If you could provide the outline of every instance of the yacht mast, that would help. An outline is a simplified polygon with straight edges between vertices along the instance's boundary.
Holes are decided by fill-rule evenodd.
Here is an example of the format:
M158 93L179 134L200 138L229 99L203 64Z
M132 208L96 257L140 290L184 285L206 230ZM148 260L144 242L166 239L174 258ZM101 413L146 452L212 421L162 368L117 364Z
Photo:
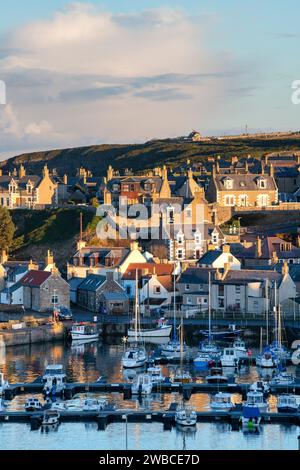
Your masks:
M136 276L135 293L135 340L137 343L138 337L138 332L137 334L138 328L138 307L139 309L138 302L138 271L136 268Z
M269 343L269 281L267 277L266 282L266 288L265 286L266 292L266 344L268 347Z
M208 286L209 290L208 295L208 316L209 318L208 317L209 324L208 322L209 334L209 345L211 342L211 273L209 270L208 277Z
M176 262L174 262L174 267L173 290L173 339L175 342L176 338Z
M274 315L275 329L274 333L275 341L276 343L278 340L278 336L277 319L277 284L275 280L275 285L274 302Z

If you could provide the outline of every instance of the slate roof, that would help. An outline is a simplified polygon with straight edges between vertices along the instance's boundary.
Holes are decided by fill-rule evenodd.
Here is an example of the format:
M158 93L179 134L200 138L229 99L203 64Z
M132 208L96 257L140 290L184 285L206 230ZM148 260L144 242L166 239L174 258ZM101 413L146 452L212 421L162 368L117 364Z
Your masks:
M179 284L208 284L209 276L209 272L215 272L215 270L211 270L206 268L190 267L185 270L180 276L179 280L178 281Z
M128 295L124 292L105 292L101 295L108 301L126 301L129 299Z
M131 263L122 277L125 280L136 280L136 271L139 280L146 271L150 274L156 274L160 276L163 275L171 275L174 269L174 264L169 264L161 263L163 264L158 264L151 262L153 263Z
M231 174L230 175L218 174L213 178L215 182L216 186L219 191L253 191L262 190L258 187L257 180L260 178L264 178L266 181L266 188L262 188L265 190L276 190L277 188L274 179L268 175L263 176L259 174L251 174ZM231 179L233 183L232 189L227 189L224 185L224 180Z
M198 263L201 264L210 265L219 258L219 257L222 253L222 251L220 250L209 250L199 259Z
M268 270L258 270L243 269L239 270L230 270L227 274L225 280L212 280L212 283L231 284L246 284L249 282L259 282L264 281L267 279L272 282L276 281L279 285L283 277L282 273L280 272Z
M83 281L79 286L78 289L80 290L84 290L94 292L98 290L103 284L106 280L106 276L104 276L93 274L89 274Z
M300 258L300 248L299 248L291 244L291 249L286 250L287 242L278 237L272 237L267 236L261 240L261 246L262 256L258 259L271 259L274 252L276 252L278 259ZM231 244L231 253L238 258L256 259L256 244L246 249L242 244L237 243L235 244Z

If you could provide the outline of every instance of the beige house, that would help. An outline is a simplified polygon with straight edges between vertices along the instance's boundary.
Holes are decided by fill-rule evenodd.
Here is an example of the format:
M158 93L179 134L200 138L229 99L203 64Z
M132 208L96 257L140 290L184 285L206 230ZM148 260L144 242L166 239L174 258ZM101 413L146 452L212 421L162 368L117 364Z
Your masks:
M265 174L217 174L214 168L206 195L209 202L217 203L219 207L266 207L278 204L278 191L274 176L272 166L269 175Z
M49 207L57 205L57 184L51 179L47 165L44 166L42 176L32 175L26 175L25 167L21 165L18 171L16 169L13 174L3 175L0 170L0 205L11 209L18 208L27 208L31 209Z

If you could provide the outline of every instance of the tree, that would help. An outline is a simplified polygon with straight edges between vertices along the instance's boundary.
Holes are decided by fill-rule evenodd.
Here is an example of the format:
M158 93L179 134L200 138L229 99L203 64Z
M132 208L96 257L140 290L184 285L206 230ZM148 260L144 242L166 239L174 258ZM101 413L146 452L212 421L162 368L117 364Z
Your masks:
M4 207L0 207L0 250L6 250L8 251L12 244L14 234L15 230L15 226L10 215L9 211Z

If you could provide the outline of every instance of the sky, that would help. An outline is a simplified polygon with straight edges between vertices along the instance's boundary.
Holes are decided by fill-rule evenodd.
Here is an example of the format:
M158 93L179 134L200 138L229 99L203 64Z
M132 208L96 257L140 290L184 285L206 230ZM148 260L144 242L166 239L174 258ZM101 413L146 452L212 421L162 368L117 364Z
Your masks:
M0 20L0 81L6 84L6 105L0 104L0 159L6 158L26 152L107 143L128 143L141 142L156 138L174 137L198 130L204 135L218 135L244 132L247 124L249 131L299 130L300 105L292 104L292 82L300 79L300 29L298 23L300 8L298 0L279 2L272 0L122 0L93 0L72 2L63 0L2 0Z

